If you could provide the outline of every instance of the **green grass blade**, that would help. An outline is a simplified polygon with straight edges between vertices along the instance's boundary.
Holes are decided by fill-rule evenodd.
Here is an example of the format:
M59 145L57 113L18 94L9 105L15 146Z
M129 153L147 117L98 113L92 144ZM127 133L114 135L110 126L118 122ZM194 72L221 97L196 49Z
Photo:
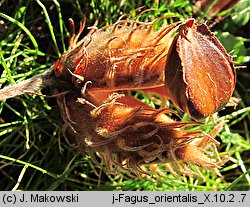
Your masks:
M45 17L45 20L49 28L50 33L52 38L52 40L56 48L56 50L59 58L61 55L61 54L58 47L56 39L53 28L53 26L50 19L49 15L46 8L40 0L36 0L36 1L42 9L44 13Z
M3 155L0 154L0 158L3 159L11 161L17 163L21 164L25 166L30 167L39 171L50 176L54 178L56 178L59 176L53 173L48 172L47 170L43 169L42 168L32 164L18 159L14 159L14 158Z
M36 51L38 53L39 50L37 41L36 41L34 37L31 33L22 23L11 17L7 15L0 12L0 17L4 18L13 23L17 25L28 35L30 39L33 44Z

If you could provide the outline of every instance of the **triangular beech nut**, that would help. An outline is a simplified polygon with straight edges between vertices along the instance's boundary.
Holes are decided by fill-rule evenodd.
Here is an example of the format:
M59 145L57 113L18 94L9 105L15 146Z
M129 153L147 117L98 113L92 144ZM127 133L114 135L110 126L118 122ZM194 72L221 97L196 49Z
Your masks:
M193 118L197 120L201 118L209 116L219 110L227 103L231 96L235 87L236 79L236 74L232 59L230 55L228 55L225 49L205 24L196 24L194 20L190 19L185 24L180 25L178 34L175 37L171 46L165 68L165 86L171 100L181 109Z

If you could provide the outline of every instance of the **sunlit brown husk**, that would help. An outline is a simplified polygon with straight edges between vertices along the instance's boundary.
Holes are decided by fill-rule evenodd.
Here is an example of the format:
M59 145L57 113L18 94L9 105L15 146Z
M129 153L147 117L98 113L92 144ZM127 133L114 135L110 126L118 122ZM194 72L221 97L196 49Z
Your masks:
M74 35L71 42L75 42L70 48L54 66L57 75L66 78L71 78L69 70L74 74L82 76L84 78L83 85L86 81L90 81L93 83L88 87L103 90L128 90L135 89L156 87L164 85L164 68L167 57L168 51L172 41L172 37L174 30L179 23L175 23L167 26L162 26L159 30L154 31L153 27L158 20L146 23L136 20L119 20L114 24L100 29L96 29L88 35L78 42Z
M93 160L97 161L96 156L101 157L105 164L104 166L110 173L116 173L123 169L128 172L145 173L143 166L154 164L168 164L175 173L192 175L200 172L190 168L190 166L207 168L218 173L218 168L226 162L215 156L217 153L216 146L218 143L212 138L201 133L201 131L193 131L185 130L185 127L189 127L197 124L173 120L167 114L172 113L172 110L157 110L142 104L130 97L123 97L117 94L110 94L106 101L98 103L98 94L95 94L95 98L87 95L83 98L78 98L81 97L80 91L72 89L68 94L59 96L57 98L59 105L62 110L65 124L63 128L64 135L69 142L80 151L91 156ZM55 93L60 93L59 89L55 89ZM130 102L129 106L122 102Z

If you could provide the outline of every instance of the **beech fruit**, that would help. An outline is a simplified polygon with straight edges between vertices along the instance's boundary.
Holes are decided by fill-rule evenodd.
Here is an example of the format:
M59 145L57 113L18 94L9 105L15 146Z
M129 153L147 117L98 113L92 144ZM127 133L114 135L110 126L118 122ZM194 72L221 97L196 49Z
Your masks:
M112 173L116 173L120 170L132 171L138 173L146 173L145 165L155 172L158 164L163 164L172 173L176 175L201 173L199 168L207 168L219 174L218 169L227 161L228 157L220 158L217 149L218 142L214 138L215 134L207 134L201 131L194 131L186 128L200 124L196 122L185 122L175 119L168 115L176 113L169 109L154 109L128 95L124 95L117 91L143 90L155 92L163 98L169 97L176 106L196 120L211 115L222 108L230 98L235 87L236 77L232 59L223 47L205 24L198 24L192 19L182 22L178 22L162 27L157 31L153 30L154 25L160 18L152 22L140 22L139 17L144 11L134 20L120 18L115 24L98 29L95 24L84 39L78 40L84 28L86 20L80 26L79 32L75 34L74 23L71 19L72 32L68 49L56 63L46 72L13 86L8 86L0 91L0 100L35 91L42 87L49 86L57 100L64 121L63 134L67 141L81 152L90 155L97 164L101 165L95 157L101 157L105 164L103 167Z

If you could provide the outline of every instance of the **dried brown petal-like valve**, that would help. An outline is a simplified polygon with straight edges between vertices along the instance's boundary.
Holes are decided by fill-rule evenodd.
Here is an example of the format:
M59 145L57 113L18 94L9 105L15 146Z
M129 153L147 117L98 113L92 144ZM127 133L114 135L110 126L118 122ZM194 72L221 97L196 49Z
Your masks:
M70 72L82 77L82 87L88 80L93 83L88 87L98 90L130 90L163 86L164 84L164 68L169 48L172 42L172 35L178 23L174 23L170 25L161 27L158 31L154 31L153 27L156 22L162 18L159 18L152 22L139 22L140 13L135 20L126 19L120 20L113 24L99 29L96 28L78 42L78 38L85 24L82 24L79 32L76 36L72 35L69 48L57 62L54 66L56 74L59 78L67 79L71 80L72 76Z
M174 103L185 112L187 112L192 118L197 119L213 114L224 106L230 98L234 89L236 81L236 74L232 59L218 40L211 32L205 24L196 24L193 19L192 19L179 26L179 32L175 37L166 63L165 74L166 87L168 94Z
M94 161L97 154L105 163L105 168L112 173L116 173L123 168L127 171L144 172L142 166L161 163L167 166L174 173L193 175L200 172L199 167L207 168L214 171L218 174L218 168L225 163L226 160L221 160L218 155L216 148L217 143L213 138L203 134L201 131L193 131L185 130L185 127L191 126L196 124L173 120L165 114L172 112L169 110L157 110L144 105L140 103L137 107L135 101L132 97L123 97L117 93L110 94L107 100L101 103L97 99L97 94L93 97L86 96L83 98L79 98L80 93L73 89L69 94L58 96L58 101L59 105L62 110L65 123L64 130L64 136L69 140L73 141L75 147L82 152L89 154ZM215 147L210 148L213 153L207 150L211 145ZM130 105L123 104L123 102L130 102Z

